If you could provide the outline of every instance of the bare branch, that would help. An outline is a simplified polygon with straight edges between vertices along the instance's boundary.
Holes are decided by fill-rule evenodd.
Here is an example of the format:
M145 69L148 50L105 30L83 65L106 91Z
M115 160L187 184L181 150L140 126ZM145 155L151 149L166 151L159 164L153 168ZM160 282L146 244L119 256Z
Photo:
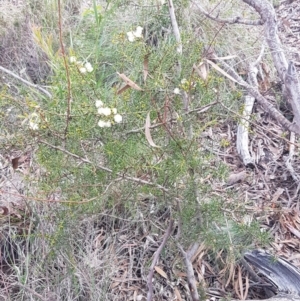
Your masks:
M245 166L253 165L254 161L250 154L248 147L249 141L249 121L252 111L255 100L254 96L249 95L245 95L245 100L243 112L242 114L244 118L239 121L237 132L237 150L242 159ZM248 77L248 81L250 85L254 87L258 90L258 86L257 77L258 70L256 66L258 65L263 55L265 46L263 45L260 53L258 58L254 63L249 65Z
M235 24L239 24L250 25L254 26L261 25L263 24L263 20L244 20L240 18L242 17L237 16L237 17L229 19L224 19L216 17L214 17L209 13L204 10L199 4L194 2L194 3L206 17L212 20L216 21L220 23Z
M185 264L187 273L187 278L190 291L191 295L193 301L198 301L200 300L199 295L197 290L196 281L192 264L191 259L191 258L193 254L189 253L189 254L185 252L183 248L180 244L181 243L177 242L177 245L184 259Z
M242 114L244 118L240 120L239 123L237 131L237 137L236 142L237 150L245 166L249 166L254 164L254 160L250 154L248 147L249 141L249 121L255 100L255 98L249 95L246 95L245 98L243 110Z
M20 81L28 86L32 87L42 92L50 98L52 98L52 95L46 90L40 86L35 84L31 83L28 81L22 78L16 74L9 70L1 66L0 65L0 70L13 77Z
M113 171L112 170L108 168L94 163L88 159L82 157L70 152L67 150L63 148L56 146L53 145L45 141L41 140L39 142L53 149L59 150L60 151L85 163L90 164L94 166L98 169L105 171L109 173L113 173ZM119 173L116 174L116 175L126 180L132 181L141 184L143 184L155 187L164 191L164 192L168 192L170 190L165 187L155 183L151 182L138 178L129 176L125 174Z
M46 301L46 297L45 299L42 295L39 294L29 287L24 285L19 282L18 281L17 285L25 289L38 298L43 301Z
M271 54L277 71L282 81L284 80L285 73L287 69L288 65L285 55L283 51L281 42L277 33L277 19L275 11L270 1L264 0L242 0L246 3L254 8L260 15L263 21L265 33L266 41L271 51Z
M294 119L298 131L295 132L299 134L300 124L300 84L298 78L298 76L293 63L291 61L288 65L286 57L282 48L281 42L277 33L277 20L276 13L274 8L270 2L266 0L242 0L246 3L251 6L259 13L261 17L264 22L264 28L266 40L269 47L271 51L272 58L279 76L285 85L285 92L291 103L293 109Z
M174 7L173 2L173 0L168 0L169 8L169 12L172 25L174 36L175 34L175 38L178 45L177 46L177 52L180 54L182 54L182 45L179 28L178 29L178 24L176 19Z
M155 253L155 255L151 265L150 268L147 281L148 290L147 297L147 301L152 301L153 299L153 287L152 282L154 271L155 265L156 265L161 252L162 252L162 250L166 244L167 241L173 229L174 220L171 220L168 228L164 236L163 240L161 244Z
M68 65L67 62L66 57L63 40L62 25L61 3L61 2L62 1L58 0L58 21L59 37L60 49L63 59L65 68L67 83L67 97L66 101L67 101L66 121L66 125L64 131L64 136L63 141L64 145L65 145L67 137L69 125L71 110L71 83Z
M252 65L252 66L256 67L261 61L265 50L265 46L263 42L262 47L260 53L257 59Z
M237 81L238 83L246 88L249 94L251 94L262 106L265 110L265 111L269 112L271 116L275 119L287 130L292 131L298 134L300 134L300 127L296 124L289 121L271 104L261 95L257 88L254 87L250 85L241 78L229 65L222 61L220 61L220 64L225 68L227 73ZM218 59L216 55L212 55L214 59Z
M292 106L294 116L294 120L299 127L300 127L300 86L297 73L294 64L290 62L286 73L285 80L285 89L286 95L290 101L290 102Z

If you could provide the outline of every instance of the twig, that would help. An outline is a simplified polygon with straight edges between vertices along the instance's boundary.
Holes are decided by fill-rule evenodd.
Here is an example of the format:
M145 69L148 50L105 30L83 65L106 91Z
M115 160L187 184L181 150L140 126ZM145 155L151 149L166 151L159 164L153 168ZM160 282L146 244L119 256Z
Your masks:
M173 31L177 44L177 52L180 54L182 54L182 45L179 28L178 25L176 18L175 13L174 7L173 0L168 0L169 8L169 12L172 25Z
M244 116L244 120L240 120L237 131L237 137L236 142L237 146L237 150L242 159L245 166L253 166L255 160L251 156L248 148L249 136L249 121L252 111L254 105L255 99L252 95L246 95L245 100L244 107L242 115ZM257 59L253 64L249 64L248 76L248 80L249 84L258 89L258 85L257 78L258 68L256 67L259 63L263 55L265 48L263 44L261 51Z
M164 236L163 240L161 244L155 253L154 259L153 259L148 276L147 282L148 290L147 297L147 301L152 301L153 299L153 289L152 280L154 272L155 265L156 265L160 254L166 243L173 229L173 227L174 221L171 219L169 226Z
M300 144L294 143L293 143L289 140L283 137L272 132L250 120L247 121L252 125L255 126L259 129L264 131L260 133L267 138L268 138L266 134L264 132L265 132L275 137L284 141L288 144L290 145L292 144L297 147L300 147ZM219 102L220 105L229 112L230 112L236 116L236 117L241 119L245 118L241 115L230 109L221 102ZM227 155L225 156L234 158L233 157ZM219 155L223 155L223 156L225 155L221 154Z
M0 189L0 194L13 196L22 198L26 203L27 198L28 199L41 202L58 203L77 204L89 203L98 198L99 197L95 197L90 199L84 199L81 201L63 200L51 200L43 198L32 197L21 193L18 193L8 192L2 189Z
M288 207L290 207L291 203L297 196L299 191L300 185L300 178L296 173L294 169L292 164L295 151L295 138L296 140L295 133L293 132L291 132L290 136L290 140L291 144L289 146L289 155L285 161L285 164L292 177L294 180L298 185L295 193L293 197L291 198L290 198L287 190L287 194L289 198Z
M228 19L224 19L216 17L214 17L209 13L204 10L199 4L194 1L194 3L206 17L212 20L216 21L220 23L235 24L254 25L261 25L264 23L261 19L259 20L246 20L240 19L242 18L238 16L234 18Z
M197 251L199 247L200 243L196 242L194 243L193 243L192 247L186 252L187 254L188 259L191 260L193 256L194 256Z
M58 150L67 154L85 163L93 165L98 169L111 173L113 173L113 171L112 170L108 168L94 163L88 159L82 157L70 152L63 148L56 146L53 145L45 141L41 140L40 139L40 143L44 144L50 147L51 148ZM155 183L144 180L139 178L128 176L122 173L118 172L116 175L124 179L135 182L141 184L143 184L155 187L164 191L164 192L168 192L170 190L169 189L165 187Z
M200 300L199 295L197 290L196 281L192 264L191 259L191 254L186 253L183 248L180 244L181 243L177 242L177 245L184 259L185 264L186 266L187 274L187 278L190 291L191 295L193 301L198 301Z
M194 113L200 113L205 112L211 108L213 106L219 103L219 101L215 101L211 103L201 107L189 110L188 112L183 112L183 115L188 115ZM174 118L170 118L165 122L158 123L150 126L149 129L153 129L164 125L166 123L174 121ZM134 129L129 131L125 133L125 135L142 132L145 130L145 127L141 127L141 128Z
M137 129L135 129L131 130L125 133L126 135L134 133L137 133L145 131L145 126ZM152 125L148 128L150 129L153 129L163 125L163 123L159 123L157 124Z
M234 79L238 82L237 83L241 85L247 89L248 93L252 95L260 104L263 107L265 111L269 112L271 116L275 119L287 130L297 132L295 133L300 134L300 128L297 124L293 123L292 123L283 116L273 105L268 102L265 98L258 90L258 89L249 84L242 79L229 65L222 61L218 62L226 69L227 74L228 74ZM214 53L213 57L214 59L218 59L218 58Z
M241 158L245 166L251 166L254 164L254 160L250 154L248 147L249 139L249 121L253 107L255 99L251 96L246 94L245 99L244 106L242 114L243 114L244 120L240 120L238 126L236 140L237 151Z
M20 283L17 284L17 285L25 289L35 296L36 297L42 300L42 301L46 301L46 298L45 298L41 295L36 292L32 289Z
M58 18L59 36L59 40L60 44L61 52L63 59L65 67L67 82L67 107L66 122L66 126L64 132L64 142L66 141L67 135L70 117L71 111L71 84L69 70L68 65L66 59L63 41L62 32L62 26L61 22L62 18L61 13L61 2L62 1L58 0Z
M0 70L8 74L17 79L23 83L38 90L42 92L50 98L52 98L52 95L46 90L40 86L35 84L31 83L28 81L22 78L16 74L9 70L1 66L0 65Z
M215 101L213 102L208 104L204 106L198 108L192 109L187 112L183 113L183 115L187 115L195 112L197 113L201 113L206 111L212 107L213 106L219 103L219 101Z

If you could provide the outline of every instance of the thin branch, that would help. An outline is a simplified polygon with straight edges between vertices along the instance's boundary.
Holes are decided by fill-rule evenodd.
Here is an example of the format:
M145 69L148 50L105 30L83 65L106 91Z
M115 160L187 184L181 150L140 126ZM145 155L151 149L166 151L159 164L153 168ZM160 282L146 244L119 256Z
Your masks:
M66 122L66 126L64 132L64 140L66 140L67 136L69 123L71 111L71 84L69 70L66 58L64 46L63 42L62 31L62 26L61 22L62 18L61 13L61 2L62 1L58 0L58 19L59 35L59 39L61 51L64 63L66 73L67 83L67 107Z
M28 81L22 78L16 74L9 70L1 66L0 65L0 70L8 74L25 84L38 90L42 92L50 98L52 98L52 95L46 90L40 86L35 84L31 83Z
M177 242L177 245L184 259L185 265L186 266L188 285L190 290L191 296L193 301L200 301L199 295L197 290L196 281L192 264L191 259L191 258L193 254L189 254L185 252L183 248L180 244L181 243Z
M265 49L265 45L263 42L262 47L260 53L258 57L254 63L253 62L253 66L256 66L261 62L263 54L264 54Z
M154 273L154 269L157 263L159 257L169 237L170 236L173 229L174 220L171 219L169 226L164 236L163 240L161 244L155 253L155 255L151 265L150 268L147 281L148 290L147 297L147 301L152 301L153 299L153 288L152 281Z
M254 87L250 85L241 78L229 65L222 61L218 62L225 68L227 73L234 79L238 82L237 83L243 86L247 89L248 93L252 95L262 106L265 110L265 111L269 112L271 116L275 119L286 129L290 131L292 131L298 134L300 134L300 128L297 124L293 123L292 123L288 120L271 104L261 95L257 88ZM214 53L213 56L214 59L218 59L218 58Z
M179 28L178 25L176 18L175 13L174 7L173 0L168 0L169 8L169 12L172 25L173 31L177 44L177 52L180 54L182 54L182 45Z
M201 113L205 112L211 108L213 106L219 103L219 101L215 101L207 105L197 108L187 111L189 112L184 112L183 115L188 115L192 113ZM145 129L145 127L141 127L141 128L131 130L125 133L126 135L136 133L143 132ZM149 129L153 129L164 125L165 123L163 122L162 122L150 126ZM174 118L169 118L171 119L168 119L166 123L167 123L174 121Z
M294 143L284 137L283 137L272 132L250 120L247 121L252 125L255 126L262 131L261 134L265 136L267 139L267 135L263 132L269 133L268 134L286 142L289 145L293 145L296 147L300 148L300 144ZM229 112L235 115L238 118L243 119L245 118L241 115L230 109L225 105L221 102L219 102L222 107ZM217 153L223 156L226 154ZM227 157L231 157L232 156L226 155Z
M145 125L144 127L136 129L131 130L125 133L126 135L134 133L144 132L145 130ZM163 125L163 123L156 123L158 124L151 125L149 128L149 129L153 129Z
M300 134L300 85L297 73L293 63L287 61L278 33L278 24L275 10L273 6L270 1L264 0L242 0L246 3L254 8L264 21L264 34L268 45L270 49L274 64L279 75L279 76L285 85L285 96L289 99L292 106L294 117L295 128L297 129L296 133Z
M189 110L188 112L183 113L183 115L187 115L192 113L196 113L195 112L199 114L200 113L205 112L213 106L219 103L219 101L215 101L213 102L201 107Z
M252 95L246 95L245 98L244 107L242 115L244 116L244 120L240 120L237 131L237 138L236 140L237 150L242 159L245 166L250 166L254 164L254 160L251 156L248 148L249 140L249 121L252 111L254 105L255 99ZM248 81L250 85L254 87L258 90L258 85L257 78L258 68L256 67L259 63L263 55L265 46L263 45L260 53L257 59L253 64L249 64L248 77Z
M46 298L45 298L41 295L36 292L32 289L27 286L24 285L20 283L17 283L17 285L25 289L33 295L43 301L46 301Z
M255 9L260 16L264 23L264 33L266 41L270 49L271 54L277 71L282 81L284 81L285 72L286 72L288 65L287 59L286 59L280 39L278 35L278 30L276 13L274 8L270 1L264 0L241 0Z
M94 163L88 159L84 158L80 156L70 152L63 148L56 146L53 145L45 141L41 140L40 139L40 143L41 143L50 147L50 148L58 150L66 154L83 162L95 166L97 169L105 171L109 173L113 173L113 171L112 170L108 168ZM116 175L126 180L127 180L141 184L143 184L155 187L164 191L164 192L168 192L170 190L169 189L165 187L155 183L151 182L138 178L129 176L125 174L118 172Z
M212 20L216 21L220 23L235 24L254 25L254 26L261 25L264 23L263 20L244 20L240 18L242 17L236 16L238 17L228 19L224 19L216 17L214 17L209 13L204 10L198 3L194 2L201 12L208 18Z

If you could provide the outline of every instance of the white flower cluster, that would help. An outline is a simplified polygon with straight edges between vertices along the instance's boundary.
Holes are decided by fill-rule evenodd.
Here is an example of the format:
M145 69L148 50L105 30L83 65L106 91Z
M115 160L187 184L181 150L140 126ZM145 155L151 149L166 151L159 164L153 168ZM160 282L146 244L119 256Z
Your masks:
M191 81L186 80L188 79L183 78L181 81L181 84L179 86L180 88L177 87L174 89L173 93L179 95L181 94L181 91L180 89L181 87L184 91L189 91L187 90L194 89L196 87L196 83Z
M75 64L76 64L80 72L80 73L84 74L88 72L89 73L90 73L94 70L92 66L89 62L84 63L81 61L77 61L77 58L75 56L71 56L69 59L70 63Z
M30 129L34 130L34 131L39 129L40 118L38 114L36 113L32 113L31 115L30 113L29 120L29 127Z
M181 93L179 88L175 88L173 92L175 94L180 95Z
M123 116L117 113L117 109L115 108L104 107L104 103L100 100L96 100L95 103L95 105L97 109L99 115L102 115L106 117L113 115L113 119L115 123L121 123L123 118L121 117ZM101 127L111 127L112 123L110 120L105 121L105 120L100 119L98 123L98 126Z
M138 26L135 31L133 31L127 32L127 36L129 41L132 42L134 42L136 39L143 38L143 33L142 35L143 29L143 27L139 26Z

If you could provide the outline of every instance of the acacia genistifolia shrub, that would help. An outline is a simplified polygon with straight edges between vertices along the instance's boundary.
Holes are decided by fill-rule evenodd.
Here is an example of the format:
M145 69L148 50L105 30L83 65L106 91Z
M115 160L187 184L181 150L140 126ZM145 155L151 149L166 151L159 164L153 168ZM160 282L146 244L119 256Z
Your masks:
M222 209L222 197L212 196L213 188L203 180L209 176L221 183L226 177L228 172L226 166L207 150L201 146L201 134L208 128L216 126L223 117L217 107L201 115L192 111L216 101L216 90L224 103L232 103L237 96L233 93L226 94L224 80L212 71L205 81L193 72L193 64L200 62L204 47L203 43L197 40L181 18L183 54L179 55L176 50L177 45L172 33L167 5L162 5L158 11L155 7L136 10L136 21L129 18L128 22L118 22L118 17L129 8L116 2L109 11L95 5L83 12L81 21L69 36L73 44L66 43L64 57L56 49L59 41L54 42L45 34L36 29L35 33L38 44L47 52L53 72L51 80L52 99L43 98L39 101L27 101L22 123L22 131L26 131L26 139L39 145L37 153L38 162L45 168L45 173L40 180L41 189L45 197L59 189L61 199L76 207L95 210L114 202L113 194L118 190L118 200L134 202L134 196L141 192L151 193L159 198L162 194L161 185L168 190L168 202L175 206L172 199L182 197L182 219L187 230L185 237L189 241L189 235L194 237L208 231L213 221L227 218ZM152 126L151 135L157 147L151 146L144 133L146 117L149 112ZM126 89L122 89L127 83L117 74L123 74L142 89L130 86ZM183 108L182 99L184 93L189 100L188 112ZM155 35L157 40L156 45L146 42L150 35ZM137 185L136 179L146 180L154 185L141 184ZM126 191L127 187L131 187L131 198L122 189ZM123 174L134 179L121 180ZM189 231L192 223L194 231ZM88 202L79 205L83 200Z
M136 12L139 17L134 21L121 23L115 20L128 8L116 5L113 10L107 11L100 7L94 7L84 12L82 21L72 36L73 47L66 48L66 63L61 56L56 56L53 62L55 73L52 79L53 98L44 102L38 110L39 118L38 132L39 140L48 142L40 144L38 154L39 161L47 171L47 176L42 179L43 191L48 193L59 188L63 199L71 202L91 201L77 206L86 210L104 207L119 202L127 203L127 208L135 208L135 196L139 193L150 193L162 199L162 203L166 202L160 187L168 189L168 199L167 204L176 207L175 199L182 198L181 213L174 213L183 220L184 237L187 243L199 235L219 247L225 244L218 239L211 239L210 234L214 233L218 236L214 223L219 223L221 228L225 225L229 215L223 210L224 194L217 196L211 184L202 180L210 176L216 182L223 182L228 173L226 165L207 149L202 147L201 134L209 128L217 126L224 118L224 112L217 107L201 115L192 111L215 101L218 96L224 103L233 106L235 100L240 97L240 92L226 93L226 82L213 71L204 81L193 70L193 64L200 62L204 47L202 42L194 39L193 34L182 24L183 55L179 55L176 50L177 45L168 22L168 7L164 4L159 11L146 8ZM143 133L148 112L153 127L150 131L153 140L157 147L152 146ZM147 43L148 34L144 29L147 24L151 25L158 40L155 45ZM182 100L183 93L189 100L188 111L184 110ZM137 87L133 85L127 87L122 74L131 80ZM228 244L234 243L225 231L222 235L228 239ZM137 183L136 179L148 181L150 185ZM253 239L260 237L254 226ZM68 105L70 108L69 118L67 118ZM164 32L159 32L157 28L164 28ZM122 181L124 175L130 178Z
M214 141L204 141L206 131L216 128L230 116L216 105L199 114L200 108L219 100L231 107L239 108L235 102L240 96L240 92L228 93L225 81L212 71L205 80L193 71L193 65L201 62L204 45L181 19L183 51L182 56L176 52L177 45L169 21L167 5L148 7L132 12L127 20L121 15L131 9L116 2L109 10L95 5L83 12L81 21L70 34L70 40L63 41L65 53L56 50L61 41L53 42L48 34L37 29L35 33L38 43L48 55L53 72L51 79L51 99L45 97L30 99L32 91L27 91L25 105L18 108L22 112L14 129L14 139L20 143L37 145L36 157L42 171L38 180L39 198L49 202L53 199L63 202L62 208L53 219L57 226L54 234L47 237L55 253L67 246L76 228L77 221L87 213L99 214L102 210L122 204L126 214L134 214L139 204L136 197L140 194L154 195L159 206L170 207L174 218L182 222L182 234L180 239L185 246L199 238L215 251L225 248L238 252L254 242L261 243L268 240L256 225L238 223L245 213L242 205L234 201L235 196L229 192L216 193L214 183L223 183L228 174L228 167L213 154ZM13 101L7 96L1 98L1 106L7 108ZM156 45L147 42L148 35L156 35ZM145 134L145 123L149 114L151 126L146 125L151 136ZM184 109L183 96L188 100L188 107ZM236 221L231 218L234 210ZM144 29L149 25L148 34Z

